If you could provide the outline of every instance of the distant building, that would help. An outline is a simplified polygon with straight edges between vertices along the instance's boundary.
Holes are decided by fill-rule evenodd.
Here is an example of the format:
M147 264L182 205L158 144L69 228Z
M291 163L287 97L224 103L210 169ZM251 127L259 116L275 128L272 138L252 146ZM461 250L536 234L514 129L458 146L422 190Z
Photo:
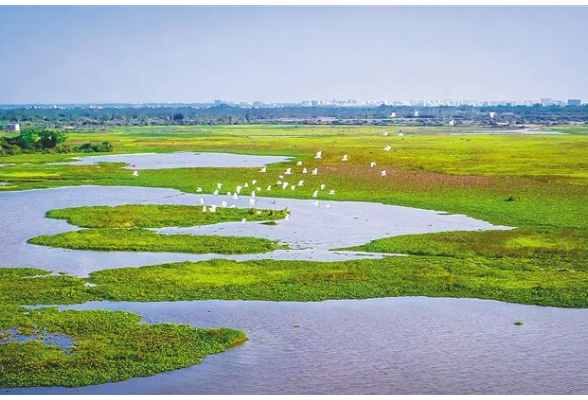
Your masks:
M555 105L555 100L551 98L541 98L540 100L540 104L543 106L550 106Z
M580 106L582 103L580 99L568 99L567 102L567 106Z
M20 124L16 123L18 124L9 124L5 125L5 130L9 132L20 132L21 128Z

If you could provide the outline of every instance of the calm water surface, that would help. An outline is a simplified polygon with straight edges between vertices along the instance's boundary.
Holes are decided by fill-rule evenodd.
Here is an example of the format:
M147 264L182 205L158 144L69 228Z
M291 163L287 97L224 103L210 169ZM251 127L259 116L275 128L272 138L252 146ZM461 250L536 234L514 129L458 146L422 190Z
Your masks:
M508 304L492 301L416 297L301 303L234 301L204 301L157 303L92 303L68 308L126 310L144 315L147 323L174 322L206 327L228 326L243 330L250 336L248 342L224 353L206 358L200 365L147 378L137 378L122 382L74 389L52 388L12 390L11 393L124 394L244 394L277 393L363 394L367 393L390 394L440 393L449 394L478 393L490 394L567 393L588 393L588 310L566 309ZM524 326L514 326L515 321L522 321Z

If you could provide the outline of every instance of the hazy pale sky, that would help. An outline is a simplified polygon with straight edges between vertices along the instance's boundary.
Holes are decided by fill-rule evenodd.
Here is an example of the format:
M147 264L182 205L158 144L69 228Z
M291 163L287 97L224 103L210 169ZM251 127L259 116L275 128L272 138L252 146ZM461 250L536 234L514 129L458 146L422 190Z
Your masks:
M281 102L321 99L393 100L433 98L471 99L484 100L555 98L588 98L588 7L207 7L29 7L0 7L0 103L147 102L203 102L215 99Z

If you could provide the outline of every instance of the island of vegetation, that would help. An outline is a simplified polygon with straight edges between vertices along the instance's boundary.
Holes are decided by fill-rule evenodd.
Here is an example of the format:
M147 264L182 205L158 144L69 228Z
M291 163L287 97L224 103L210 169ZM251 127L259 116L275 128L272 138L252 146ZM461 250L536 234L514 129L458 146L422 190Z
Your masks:
M162 234L143 228L178 227L187 227L233 221L267 221L285 217L288 210L267 210L224 208L217 208L214 212L206 211L206 206L164 205L124 205L115 207L79 207L48 211L47 216L52 218L65 219L70 223L83 227L93 228L53 235L31 238L28 242L33 244L72 249L89 250L171 252L202 254L208 253L227 254L264 253L286 247L278 242L261 238L207 235L175 234Z

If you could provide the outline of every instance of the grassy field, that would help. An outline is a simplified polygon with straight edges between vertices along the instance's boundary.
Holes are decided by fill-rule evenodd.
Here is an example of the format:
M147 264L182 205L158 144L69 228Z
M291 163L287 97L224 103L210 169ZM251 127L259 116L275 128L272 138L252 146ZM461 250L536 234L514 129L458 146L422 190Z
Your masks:
M66 220L70 224L86 228L151 228L174 227L188 227L226 222L247 220L248 221L265 221L283 219L288 213L284 210L268 210L225 208L217 208L215 212L203 212L203 206L167 205L156 205L143 204L139 205L123 205L114 207L102 206L92 206L61 209L48 211L46 217Z
M227 329L200 329L182 325L166 324L152 325L140 323L141 317L132 313L107 311L59 311L55 308L28 309L16 306L0 305L0 338L10 338L10 334L26 335L32 340L10 340L6 345L0 345L0 388L35 386L66 386L71 387L125 380L136 376L150 376L158 373L186 367L199 363L205 356L221 352L228 348L243 342L247 339L243 332ZM70 348L65 348L56 344L44 344L45 339L56 336L74 341Z
M225 236L177 234L170 235L157 233L149 230L137 228L127 229L105 229L87 229L46 236L40 236L29 239L28 243L53 247L84 250L124 251L173 252L180 253L203 254L211 253L222 254L234 254L263 253L286 247L274 241L262 238Z

